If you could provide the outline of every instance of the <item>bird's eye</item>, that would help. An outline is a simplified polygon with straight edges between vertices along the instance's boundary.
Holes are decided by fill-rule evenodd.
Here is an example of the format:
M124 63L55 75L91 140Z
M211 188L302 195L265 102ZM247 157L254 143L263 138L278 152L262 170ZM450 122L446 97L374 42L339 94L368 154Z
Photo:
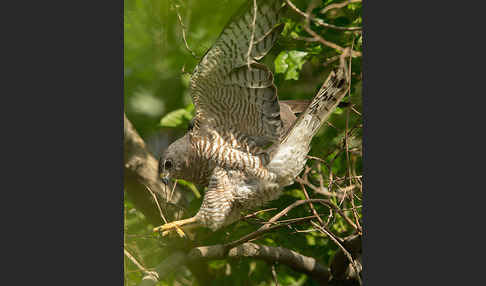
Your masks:
M171 169L172 167L172 161L170 160L166 160L164 164L164 168L167 170Z

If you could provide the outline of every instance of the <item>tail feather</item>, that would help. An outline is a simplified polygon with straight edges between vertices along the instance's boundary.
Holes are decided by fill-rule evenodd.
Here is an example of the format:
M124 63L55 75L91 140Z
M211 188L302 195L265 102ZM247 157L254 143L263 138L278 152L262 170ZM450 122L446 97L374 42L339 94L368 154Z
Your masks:
M342 68L337 71L338 72L332 71L316 95L303 113L299 117L283 138L281 144L286 142L296 128L305 128L309 130L308 135L312 138L326 120L335 109L343 98L346 93L346 76Z
M306 162L306 156L309 150L312 138L325 121L335 109L346 93L347 89L346 78L343 68L335 72L331 73L317 94L306 109L295 122L272 153L271 160L268 165L268 169L277 175L277 180L280 186L286 186L292 184L294 179L302 170Z

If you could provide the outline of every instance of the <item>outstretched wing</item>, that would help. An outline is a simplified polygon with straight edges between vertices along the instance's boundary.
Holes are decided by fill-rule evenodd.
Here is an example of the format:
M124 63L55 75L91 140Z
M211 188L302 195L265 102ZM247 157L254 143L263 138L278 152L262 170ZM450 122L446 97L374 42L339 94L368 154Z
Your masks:
M282 29L283 25L278 25L280 12L282 5L280 0L258 0L254 30L252 25L254 12L253 1L249 0L249 4L242 14L234 17L195 69L191 77L191 93L196 112L193 133L199 135L204 135L215 131L223 136L230 132L241 140L251 141L253 145L261 147L278 141L282 133L282 121L280 117L280 110L277 98L276 88L273 83L273 76L270 70L264 65L256 62L268 53ZM249 58L250 66L248 66L248 51L251 43Z

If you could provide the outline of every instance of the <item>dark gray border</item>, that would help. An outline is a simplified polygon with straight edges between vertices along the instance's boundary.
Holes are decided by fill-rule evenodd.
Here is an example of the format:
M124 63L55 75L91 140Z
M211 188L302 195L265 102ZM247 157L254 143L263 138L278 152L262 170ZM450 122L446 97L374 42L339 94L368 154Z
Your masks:
M45 284L50 285L123 285L123 188L122 184L123 170L123 1L25 2L9 2L2 6L2 47L9 50L2 50L2 112L12 111L2 122L2 141L9 146L3 148L2 209L7 211L2 216L2 238L7 240L3 245L2 257L5 262L3 280L13 280L11 285Z
M485 189L482 179L485 142L482 138L484 106L477 101L484 96L484 44L476 41L484 38L483 11L475 2L419 1L367 1L363 4L364 36L364 104L364 183L365 191L363 207L364 223L364 285L480 285L484 283L481 269L484 264L484 236L480 230L484 224L483 208L477 195Z
M483 208L480 195L483 190L484 141L483 137L484 57L484 11L476 2L418 1L365 1L363 6L364 32L364 168L365 180L364 225L364 285L481 285L484 261ZM5 165L9 171L5 175L3 207L12 207L4 217L5 260L10 268L4 278L36 283L88 285L107 279L109 285L121 285L123 277L122 155L123 69L123 2L56 2L20 3L19 7L4 7L3 14L12 15L2 41L7 49L1 68L9 74L3 80L2 105L5 111L11 110L28 121L4 121Z

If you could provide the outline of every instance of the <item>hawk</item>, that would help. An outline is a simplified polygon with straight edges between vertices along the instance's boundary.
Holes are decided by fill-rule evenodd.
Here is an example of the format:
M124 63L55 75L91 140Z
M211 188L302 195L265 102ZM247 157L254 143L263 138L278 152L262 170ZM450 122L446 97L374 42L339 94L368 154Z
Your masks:
M182 226L186 229L196 226L207 227L214 231L239 219L243 211L260 206L278 197L283 187L291 184L304 167L312 138L346 93L346 78L343 68L331 73L311 102L279 101L272 73L266 65L256 62L267 54L282 31L283 25L279 23L283 6L280 0L259 0L256 7L257 15L254 19L254 6L235 17L226 26L215 43L206 53L191 75L190 90L195 109L195 115L192 126L185 135L171 144L162 155L159 161L160 178L167 184L169 179L182 179L207 186L201 207L194 217L173 222L154 228L154 231L162 231L164 235L173 230L183 235ZM295 112L301 112L298 119Z

